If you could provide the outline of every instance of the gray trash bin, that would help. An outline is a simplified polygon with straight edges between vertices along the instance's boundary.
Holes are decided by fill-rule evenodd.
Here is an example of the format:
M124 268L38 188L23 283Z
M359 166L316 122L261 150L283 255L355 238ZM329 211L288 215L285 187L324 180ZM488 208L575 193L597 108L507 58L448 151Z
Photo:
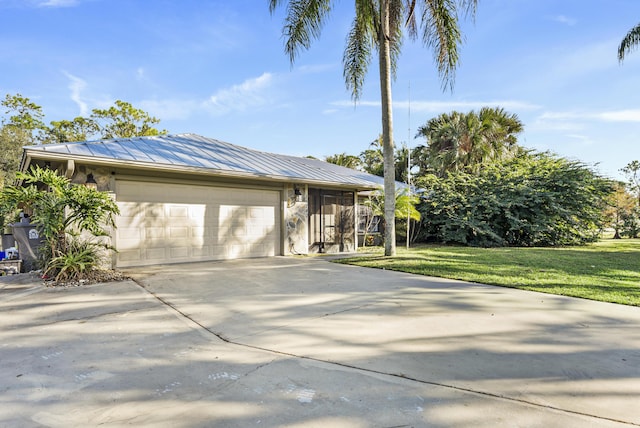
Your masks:
M24 220L19 223L12 224L13 231L13 235L16 241L19 255L19 257L22 261L22 270L25 272L29 272L38 268L37 264L38 256L38 250L42 243L43 242L39 232L36 227L27 221Z

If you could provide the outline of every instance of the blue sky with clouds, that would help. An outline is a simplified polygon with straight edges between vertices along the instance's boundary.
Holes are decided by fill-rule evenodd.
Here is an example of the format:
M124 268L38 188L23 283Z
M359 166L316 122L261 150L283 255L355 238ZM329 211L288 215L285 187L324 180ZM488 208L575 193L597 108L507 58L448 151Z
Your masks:
M119 98L162 119L161 126L173 133L191 132L264 151L321 157L342 152L358 155L381 133L378 78L374 58L360 102L355 106L343 82L341 62L345 39L352 17L353 1L339 0L319 40L291 66L283 48L282 30L283 9L271 17L266 0L0 0L0 95L22 93L43 107L47 121L73 118L110 105ZM526 128L519 140L524 147L549 151L593 165L604 175L619 178L619 169L640 156L640 51L630 54L622 65L617 62L617 46L625 33L640 21L640 0L480 0L475 22L463 21L465 41L453 91L443 91L430 52L419 43L405 42L393 89L395 143L414 146L423 142L413 138L418 127L439 113L498 105L519 116Z

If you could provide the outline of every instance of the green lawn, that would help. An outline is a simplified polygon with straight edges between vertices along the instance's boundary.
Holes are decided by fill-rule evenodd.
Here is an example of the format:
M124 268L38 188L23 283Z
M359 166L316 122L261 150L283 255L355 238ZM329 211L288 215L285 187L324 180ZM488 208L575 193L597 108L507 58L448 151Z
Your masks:
M394 270L430 276L434 276L569 296L629 305L640 306L640 239L617 240L607 239L591 245L579 247L547 248L477 248L436 245L423 245L407 250L398 246L397 256L393 258L383 257L381 249L373 249L378 253L336 261L361 266Z

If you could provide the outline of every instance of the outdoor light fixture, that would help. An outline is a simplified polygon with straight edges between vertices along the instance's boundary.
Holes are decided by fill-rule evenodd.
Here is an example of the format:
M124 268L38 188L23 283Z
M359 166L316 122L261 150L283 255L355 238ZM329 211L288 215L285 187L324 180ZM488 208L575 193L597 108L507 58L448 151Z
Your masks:
M302 199L302 194L299 188L297 187L295 187L294 190L295 200L297 201L301 201Z
M85 182L84 186L90 189L97 190L98 186L92 173L89 173L87 176L86 182Z

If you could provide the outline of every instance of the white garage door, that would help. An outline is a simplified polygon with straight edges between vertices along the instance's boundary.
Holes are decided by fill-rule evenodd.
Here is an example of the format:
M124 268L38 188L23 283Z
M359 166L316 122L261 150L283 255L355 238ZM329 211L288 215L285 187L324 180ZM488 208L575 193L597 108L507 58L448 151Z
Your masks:
M127 181L116 181L117 202L121 212L117 219L117 224L115 244L118 251L116 266L121 267L183 262L271 256L279 254L279 207L280 195L279 191L212 187Z

